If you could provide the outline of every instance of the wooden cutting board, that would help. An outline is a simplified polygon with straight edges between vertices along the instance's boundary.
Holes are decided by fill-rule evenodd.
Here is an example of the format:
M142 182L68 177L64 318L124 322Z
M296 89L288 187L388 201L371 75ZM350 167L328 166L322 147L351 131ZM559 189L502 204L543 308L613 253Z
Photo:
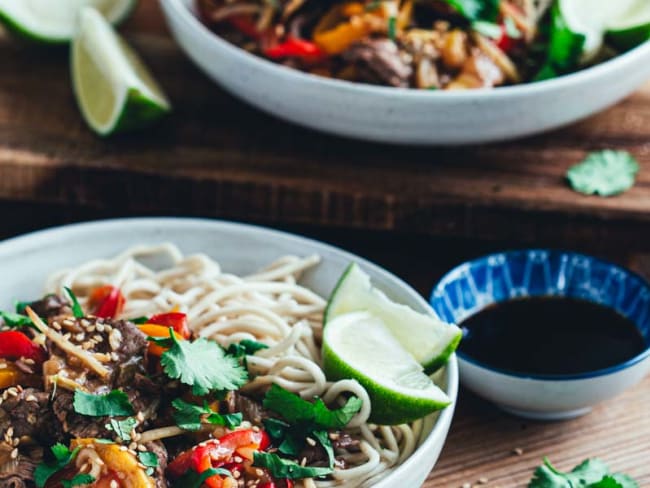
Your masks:
M124 214L177 214L210 216L264 222L398 231L564 245L603 243L614 247L627 246L647 250L650 242L650 84L611 109L584 122L545 135L505 144L450 149L386 146L341 139L302 129L258 112L217 88L187 60L166 31L156 2L143 0L136 15L123 31L142 54L174 102L174 114L151 131L104 140L92 135L81 120L71 91L66 49L40 49L0 37L0 200L8 204L75 206ZM603 148L628 149L640 159L642 168L636 188L621 196L607 199L581 196L571 191L564 182L565 170L591 150Z

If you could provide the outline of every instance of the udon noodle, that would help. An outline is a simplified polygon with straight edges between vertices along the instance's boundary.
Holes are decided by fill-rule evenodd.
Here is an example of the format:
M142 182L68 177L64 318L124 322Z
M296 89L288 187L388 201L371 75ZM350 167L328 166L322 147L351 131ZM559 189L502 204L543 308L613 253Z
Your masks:
M70 287L84 306L92 289L109 284L120 288L127 302L121 318L145 316L176 309L187 314L191 330L196 336L214 339L224 347L248 338L264 343L270 347L248 356L246 361L252 380L243 387L243 391L255 391L274 383L307 399L319 396L329 405L344 402L344 395L352 394L362 399L364 405L345 430L360 441L360 452L337 451L337 456L345 460L346 469L337 469L326 480L302 479L303 488L343 487L347 488L370 487L412 454L422 431L422 420L407 425L379 426L368 422L371 406L368 395L362 386L354 380L328 382L321 368L320 342L322 330L322 315L327 301L299 283L303 271L318 265L320 258L316 255L307 257L284 256L258 272L244 277L224 272L220 264L203 254L185 256L172 244L158 246L133 248L112 259L92 261L75 268L57 272L47 282L47 292L60 293L64 287ZM161 428L149 438L157 438L176 433L176 427L166 432Z

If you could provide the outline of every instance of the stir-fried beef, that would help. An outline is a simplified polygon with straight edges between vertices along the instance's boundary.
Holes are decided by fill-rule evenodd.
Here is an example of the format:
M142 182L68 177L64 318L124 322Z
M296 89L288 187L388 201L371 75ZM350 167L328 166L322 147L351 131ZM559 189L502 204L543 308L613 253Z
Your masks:
M347 61L353 63L366 79L363 81L385 84L396 87L408 87L413 70L410 64L404 60L398 46L391 39L369 39L354 43L342 56Z
M306 464L312 466L329 466L329 460L326 451L318 444L311 445L307 444L300 453L298 459L306 459ZM330 439L332 446L336 452L342 449L353 452L359 451L359 440L342 431L337 431L329 434ZM346 469L345 461L341 458L336 457L335 462L336 466L341 469Z
M148 451L154 453L158 460L158 467L154 469L153 477L156 481L156 488L167 488L167 484L165 476L165 471L168 464L168 453L163 443L159 441L144 444Z
M0 435L4 436L9 432L15 438L27 437L48 442L55 434L56 427L54 423L52 414L48 407L49 396L44 392L31 388L23 389L18 387L8 389L3 392L0 407Z
M73 438L112 438L113 434L104 427L108 420L104 418L91 417L77 414L74 410L73 405L73 393L66 391L57 391L52 405L52 409L56 417L61 426L61 430L64 435L57 439L60 442L66 443L66 437Z
M254 399L244 395L237 391L233 391L228 394L225 401L226 409L223 413L230 413L241 412L245 420L247 420L254 425L261 427L263 420L274 416L264 408L261 403Z
M33 457L20 453L15 459L11 459L10 451L14 448L9 448L4 444L0 444L0 459L9 458L6 462L0 461L0 488L25 488L33 486L34 471L41 459L37 457Z
M66 316L73 315L68 301L62 297L54 294L50 294L39 300L31 303L29 305L36 314L44 319L48 319L60 316Z

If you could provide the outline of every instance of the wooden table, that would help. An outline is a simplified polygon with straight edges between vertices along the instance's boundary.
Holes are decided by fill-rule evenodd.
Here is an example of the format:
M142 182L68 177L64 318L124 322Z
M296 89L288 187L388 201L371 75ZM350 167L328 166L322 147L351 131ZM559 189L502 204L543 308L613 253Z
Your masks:
M459 262L499 248L533 244L571 247L597 253L650 274L650 168L650 84L617 106L580 124L545 135L500 145L451 149L384 146L338 139L289 125L260 113L219 90L191 65L168 36L154 0L143 0L135 16L124 29L128 38L141 52L175 103L174 115L149 132L102 141L91 134L80 119L70 87L66 51L34 48L0 37L0 214L3 218L0 238L64 222L130 215L185 215L230 218L269 224L332 242L375 260L408 280L425 295L443 272ZM524 487L545 454L561 468L569 469L587 457L601 456L616 470L628 472L644 486L650 485L650 417L646 414L650 399L650 379L620 397L600 406L588 416L567 422L537 423L512 418L463 390L444 452L425 487L458 487L487 479L486 487ZM624 195L610 199L582 197L569 190L562 178L567 168L590 150L601 148L630 149L643 165L636 187Z

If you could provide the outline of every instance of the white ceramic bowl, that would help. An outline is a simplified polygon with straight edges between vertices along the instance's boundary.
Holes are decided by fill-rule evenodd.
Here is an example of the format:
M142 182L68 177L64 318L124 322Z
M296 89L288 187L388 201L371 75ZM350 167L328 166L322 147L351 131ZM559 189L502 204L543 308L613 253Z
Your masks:
M283 119L318 130L344 136L388 143L453 145L505 140L541 132L582 119L613 104L632 92L650 77L650 42L611 60L589 69L553 80L510 87L454 92L443 92L390 88L319 77L284 67L248 53L215 35L198 20L192 6L195 0L159 0L172 32L180 46L203 71L226 90L254 106Z
M0 306L4 309L12 308L16 299L28 299L42 294L46 275L56 270L101 257L110 257L133 245L173 242L185 253L203 252L218 260L226 271L243 274L251 272L286 254L304 255L319 254L323 262L304 276L303 283L321 295L327 296L350 261L357 261L377 285L391 297L420 311L430 310L429 305L418 293L397 277L364 259L334 247L305 238L256 226L195 219L124 219L67 226L34 233L0 243L0 268L2 272L0 283ZM454 408L453 404L441 413L427 417L418 449L409 459L383 480L376 484L374 488L391 488L395 486L420 487L436 462L445 441L452 417ZM452 400L456 401L458 386L458 368L456 359L454 355L440 374L443 388Z
M595 404L612 398L639 382L650 370L650 286L643 278L624 268L588 255L558 250L531 249L496 253L464 263L447 273L433 290L430 301L435 311L446 321L460 323L468 317L492 304L529 296L562 296L595 302L614 310L626 317L637 327L646 344L643 352L625 362L603 369L578 374L556 375L527 374L499 369L463 353L461 348L458 354L461 381L464 386L509 412L524 417L542 420L552 420L570 418L588 413ZM553 362L553 352L549 351L548 360Z

